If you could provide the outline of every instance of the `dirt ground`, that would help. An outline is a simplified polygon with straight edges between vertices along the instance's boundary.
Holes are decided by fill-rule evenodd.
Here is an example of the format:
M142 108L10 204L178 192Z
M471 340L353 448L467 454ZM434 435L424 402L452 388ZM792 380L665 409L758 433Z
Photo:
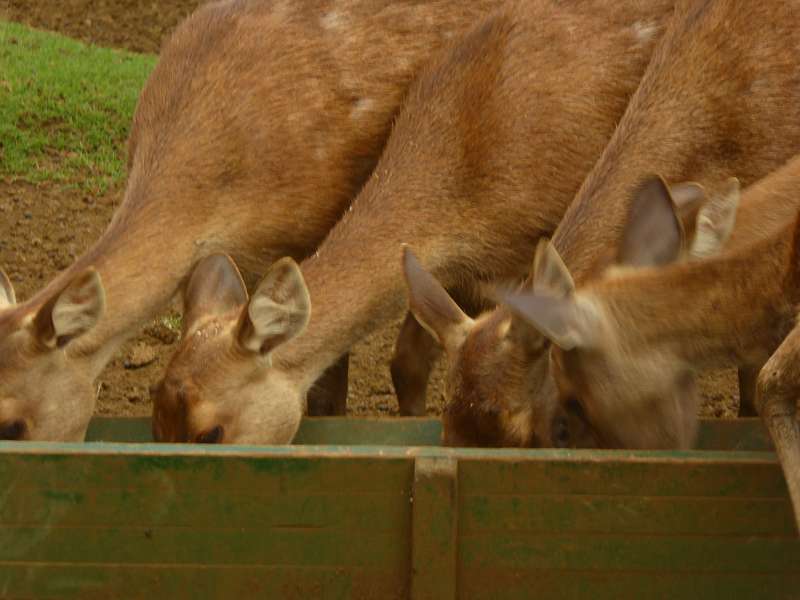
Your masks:
M0 4L0 17L26 24L37 28L59 32L70 37L101 46L123 48L133 51L158 53L162 39L172 31L176 25L205 0L7 0Z
M27 298L56 273L67 266L100 235L121 198L122 189L112 190L101 198L48 185L12 184L0 181L0 263L8 272L20 298ZM183 18L202 2L197 0L24 0L9 0L5 7L0 7L0 17L57 32L91 43L136 51L157 52L163 38ZM176 341L176 335L157 320L124 347L100 378L97 413L107 415L148 415L150 411L148 386L159 378ZM399 324L395 324L360 343L351 355L349 413L390 415L398 412L388 371L388 362ZM704 394L703 414L709 416L733 416L739 403L734 370L705 375L701 383ZM428 413L439 414L443 403L441 380L442 370L439 364L429 390ZM137 368L142 356L154 355L155 361Z

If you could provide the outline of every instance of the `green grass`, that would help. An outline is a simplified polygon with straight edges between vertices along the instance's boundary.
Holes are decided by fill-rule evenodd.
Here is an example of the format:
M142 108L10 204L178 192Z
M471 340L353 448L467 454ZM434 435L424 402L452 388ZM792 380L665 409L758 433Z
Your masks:
M124 177L125 143L137 98L147 76L155 64L156 57L89 46L59 35L34 30L17 24L0 21L0 178L32 182L51 181L101 193Z

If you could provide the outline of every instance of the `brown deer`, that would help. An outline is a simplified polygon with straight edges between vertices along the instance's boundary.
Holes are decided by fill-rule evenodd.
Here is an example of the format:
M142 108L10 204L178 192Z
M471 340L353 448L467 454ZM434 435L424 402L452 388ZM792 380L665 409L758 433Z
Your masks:
M739 201L739 183L735 178L729 183L725 194L707 199L701 187L694 184L673 185L669 190L661 178L652 178L644 183L635 195L631 207L631 215L622 239L620 252L614 261L613 269L685 260L716 253L726 242L732 230ZM472 390L477 388L469 380L455 381L463 387L447 390L450 396L467 400L450 404L444 415L444 443L456 446L560 446L565 443L566 417L554 418L558 411L556 398L550 389L546 394L539 390L515 390L515 397L525 398L518 405L507 404L506 396L484 399L471 397ZM409 291L409 301L412 311L439 326L435 333L450 348L454 337L459 343L473 331L483 331L484 327L466 316L434 277L424 269L409 248L404 253L404 272ZM536 261L529 276L538 290L547 290L551 293L567 293L558 277L561 271L543 268L544 262ZM652 242L665 237L662 230L664 222L671 222L676 239L665 239L659 244ZM464 351L481 350L482 336L468 339L474 346L466 346ZM498 328L515 326L511 320L485 329L492 333ZM647 244L649 255L633 250ZM529 384L529 378L517 378L521 385ZM521 332L510 331L505 334L513 338ZM480 318L491 319L498 313L490 313ZM458 364L453 364L450 371L459 372ZM680 250L673 255L673 247Z
M800 155L746 191L744 204L748 204L747 196L788 198L794 216L764 238L705 260L660 268L642 268L616 272L575 287L572 278L552 245L544 241L537 251L537 270L548 273L557 294L534 284L534 292L506 293L504 301L553 343L551 364L561 405L571 418L566 431L572 444L630 448L687 447L692 441L697 394L693 388L694 374L701 369L724 365L733 360L746 364L764 364L795 326L800 295L800 234L798 212L800 185ZM800 446L795 416L797 397L786 395L783 384L791 384L794 369L786 363L795 346L790 339L761 372L760 412L780 454L800 519L800 469ZM665 219L660 234L638 244L633 253L649 253L648 242L669 246L674 254L677 232L674 224ZM574 433L570 428L576 417L584 422Z
M189 306L199 306L194 327L174 357L154 405L154 425L158 439L258 443L290 442L306 395L316 378L363 336L403 315L405 304L400 258L403 243L411 243L449 288L463 289L473 281L523 277L527 264L519 249L532 248L540 235L554 229L568 203L610 137L649 60L662 23L672 14L671 2L511 2L477 26L456 45L426 66L410 90L378 166L344 218L333 228L316 255L301 263L313 310L306 328L308 305L300 271L289 262L278 263L249 303L230 264L223 260L201 263L197 279L221 282L219 287L199 285L197 294L188 296Z
M729 176L737 176L745 186L776 169L800 149L800 70L798 66L800 4L794 2L744 3L727 0L679 2L676 13L654 53L654 57L611 140L559 225L552 240L578 284L602 270L618 249L623 224L637 186L648 173L661 173L667 181L695 180L709 189L718 189ZM446 349L449 356L447 383L449 401L444 420L446 437L460 443L484 443L468 439L476 418L486 418L483 408L500 405L528 413L532 401L541 411L552 404L553 381L549 380L544 340L536 330L501 307L476 321ZM439 332L450 323L437 314L414 313L429 331ZM463 431L450 430L460 422Z
M317 247L371 172L390 132L392 120L413 78L423 63L498 5L500 0L358 0L250 1L233 0L208 4L187 19L167 42L138 102L129 139L128 180L124 198L105 234L70 267L27 302L0 308L0 430L16 439L80 440L95 404L92 383L120 345L169 301L181 287L198 258L217 251L229 251L248 271L259 272L281 255L303 258Z

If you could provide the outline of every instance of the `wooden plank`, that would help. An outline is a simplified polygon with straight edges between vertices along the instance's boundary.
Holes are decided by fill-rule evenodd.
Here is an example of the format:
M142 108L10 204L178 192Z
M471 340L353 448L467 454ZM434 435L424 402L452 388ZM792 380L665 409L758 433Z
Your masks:
M413 458L402 455L384 458L377 454L364 457L349 457L345 451L340 457L275 455L253 456L228 455L223 451L194 454L180 454L167 449L161 454L147 454L128 449L129 453L94 454L90 452L60 453L57 445L50 445L50 453L6 453L0 461L0 490L13 486L38 489L51 485L62 492L79 492L88 488L102 489L161 488L166 494L177 490L233 490L244 491L256 489L266 493L306 492L317 493L385 493L388 489L403 490L410 497L410 484L413 471ZM25 447L26 443L13 443Z
M23 488L12 486L4 491L0 508L0 524L18 526L53 525L73 527L82 526L148 527L156 525L167 525L173 527L192 527L212 517L223 520L227 527L245 527L257 522L262 526L279 527L297 526L334 528L356 533L360 531L387 532L409 516L408 495L403 490L386 493L321 494L267 493L257 490L220 490L216 493L200 490L188 490L165 494L162 488L137 487L104 489L91 487L80 491L62 491L51 486L39 488Z
M525 588L512 582L523 581L543 599L563 588L569 597L601 595L614 587L597 578L607 573L622 573L622 581L641 591L648 580L641 573L661 577L683 597L692 597L692 587L680 587L693 577L734 589L725 578L739 574L761 579L764 587L742 587L769 595L775 578L793 582L799 562L796 540L779 531L786 512L786 487L773 453L716 452L596 452L379 447L201 448L188 446L103 444L69 445L0 443L0 558L0 597L88 597L68 586L78 580L105 598L144 591L141 597L231 597L255 597L247 588L255 575L304 586L298 597L390 597L414 591L414 597L481 597L471 574L485 573L497 598ZM257 580L256 597L287 597L287 588ZM358 588L341 583L354 573L383 573L393 586L365 575ZM533 586L535 574L543 582L570 579L563 587ZM456 507L463 510L457 545L454 541ZM692 531L693 523L701 526L704 507L709 521L706 530ZM418 569L411 591L408 575L411 564ZM509 575L508 587L501 588L496 573ZM418 526L426 522L445 524L441 530ZM452 510L444 509L449 480ZM740 511L753 511L751 529ZM113 579L108 573L137 573ZM53 572L60 587L49 587ZM451 559L458 547L459 567ZM451 465L437 473L436 465Z
M460 588L462 597L472 600L527 600L534 598L545 600L569 600L580 599L603 600L673 600L684 599L713 600L748 599L771 600L797 600L800 587L800 574L775 573L767 574L744 572L719 573L654 571L583 571L513 570L472 568L461 571Z
M270 598L293 600L326 599L378 600L407 598L405 571L356 568L307 568L285 565L275 567L228 565L207 567L199 565L143 565L73 564L45 565L33 563L0 563L0 597L6 599L12 594L19 598L78 600L140 600L216 600Z
M93 417L89 424L86 435L86 442L124 442L147 443L153 441L150 417Z
M413 447L402 446L314 445L252 446L186 444L136 444L109 442L81 443L21 442L0 441L0 456L54 456L63 458L73 456L112 456L169 458L178 456L183 457L254 458L264 459L313 458L318 459L367 458L398 459L418 457L450 457L466 460L553 462L583 462L587 463L634 462L657 464L676 463L692 466L705 463L748 464L778 464L775 452L759 451L680 451L536 449L504 448L456 448L425 446Z
M648 571L699 572L707 571L730 572L800 573L800 545L796 539L786 538L719 537L654 535L649 536L624 534L620 535L538 534L516 532L512 535L500 533L461 535L459 545L460 571L475 569L544 570L589 570L610 571L619 570Z
M323 444L406 446L439 446L441 442L441 423L438 419L409 417L397 418L330 417L318 418L307 417L303 420L293 443L298 445Z
M403 538L408 530L385 533L360 532L355 536L340 530L297 527L280 528L261 527L256 523L249 527L227 528L221 523L198 524L195 528L154 527L150 528L86 527L0 527L0 561L26 561L48 563L66 562L217 565L222 564L318 566L355 566L386 569L407 567L410 548Z
M734 419L709 419L701 420L697 438L696 448L703 450L714 450L757 451L765 450L772 451L773 447L768 433L759 418L736 418Z
M398 418L306 417L302 421L294 443L302 445L321 444L439 446L441 438L441 421L437 418ZM697 448L703 450L726 450L753 451L772 450L772 444L759 418L740 419L700 419ZM87 441L130 442L144 443L152 441L150 419L146 417L96 417L91 420L87 434Z
M412 523L412 546L411 599L416 600L456 600L456 589L457 547L456 541L457 521L457 461L451 458L422 458L415 461Z
M332 444L439 446L441 438L441 423L439 419L406 417L401 418L323 417L304 417L293 443L299 445ZM87 441L128 442L144 443L152 442L150 418L146 417L96 417L91 420L86 437Z
M281 565L291 569L326 567L346 571L353 568L393 572L396 585L406 585L410 558L411 490L414 458L400 453L386 459L376 454L355 458L339 451L338 456L286 456L282 450L255 457L218 453L178 454L173 447L161 454L122 453L118 450L44 453L44 445L36 451L4 455L0 462L0 561L24 561L36 577L60 565L82 563L118 566L149 564L154 567L191 565L206 570L228 565ZM378 586L374 597L386 597L384 586ZM20 566L8 566L9 572L19 574ZM15 589L14 594L23 597L27 594Z
M762 454L761 458L743 453L728 453L718 457L712 453L686 453L683 457L659 459L657 453L611 453L584 452L564 455L562 460L523 460L518 458L477 460L470 456L459 462L459 477L462 494L517 495L560 494L567 495L594 494L636 496L692 496L756 498L787 498L787 488L779 465L773 453Z
M541 533L546 534L563 532L589 534L608 533L699 535L712 536L776 536L795 537L792 507L787 498L662 497L585 495L506 495L460 494L459 532L464 535L495 532L499 535L513 536L518 532Z

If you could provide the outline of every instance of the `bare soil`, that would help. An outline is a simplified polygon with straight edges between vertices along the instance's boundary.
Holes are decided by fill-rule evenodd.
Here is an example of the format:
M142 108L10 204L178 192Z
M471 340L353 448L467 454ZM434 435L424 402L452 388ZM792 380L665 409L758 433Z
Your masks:
M0 181L0 264L7 270L21 298L27 298L88 247L102 233L122 195L122 189L115 189L100 197L89 196L82 192L46 184L36 186ZM94 44L157 53L162 40L179 22L202 2L198 0L62 0L54 3L38 0L8 0L6 7L0 9L0 17L57 32ZM99 379L97 413L107 415L149 415L151 409L148 387L161 376L176 339L175 334L157 320L127 344ZM395 323L356 346L351 356L348 413L362 415L397 415L397 405L387 367L400 323ZM707 416L733 416L738 405L735 371L728 370L705 375L701 382L704 399L703 414ZM442 368L438 365L429 389L428 414L439 414L443 405Z
M122 48L138 52L158 53L163 38L171 32L177 24L204 2L204 0L6 0L4 8L0 6L0 17L41 29L55 31L67 36L100 46Z

